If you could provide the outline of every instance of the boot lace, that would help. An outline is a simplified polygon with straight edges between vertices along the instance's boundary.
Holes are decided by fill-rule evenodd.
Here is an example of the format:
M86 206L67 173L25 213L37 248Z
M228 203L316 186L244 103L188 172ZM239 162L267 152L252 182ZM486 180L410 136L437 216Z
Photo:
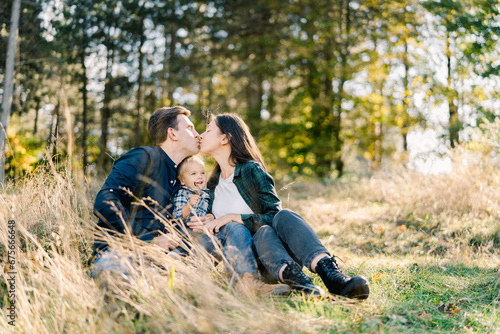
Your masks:
M335 281L339 281L344 284L351 279L350 278L342 272L339 268L337 263L334 258L334 257L330 258L329 258L322 260L325 271L330 279Z
M283 273L285 283L290 282L296 285L301 286L307 286L308 284L312 284L312 281L304 274L299 266L293 263L288 263L288 264Z

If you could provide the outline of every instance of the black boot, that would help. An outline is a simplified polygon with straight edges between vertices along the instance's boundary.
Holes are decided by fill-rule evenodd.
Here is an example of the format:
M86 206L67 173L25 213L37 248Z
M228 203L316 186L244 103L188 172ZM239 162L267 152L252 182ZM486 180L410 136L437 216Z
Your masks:
M306 294L310 294L314 296L321 296L325 295L324 290L318 286L314 285L311 279L303 273L302 269L297 263L293 262L288 262L287 265L282 274L283 282L288 285L292 288L303 292Z
M319 261L316 267L316 271L324 282L330 293L350 298L363 299L367 299L369 295L369 283L365 277L361 276L349 277L341 272L337 264L333 258L326 257Z

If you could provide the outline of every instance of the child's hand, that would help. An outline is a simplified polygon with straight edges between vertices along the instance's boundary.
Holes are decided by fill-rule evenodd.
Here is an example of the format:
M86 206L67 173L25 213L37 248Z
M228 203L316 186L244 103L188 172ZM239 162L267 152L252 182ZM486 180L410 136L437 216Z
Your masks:
M208 218L209 221L211 221L215 219L214 215L212 214L208 214L204 217Z
M193 208L196 205L200 198L200 195L197 194L190 197L192 198L189 199L189 203Z

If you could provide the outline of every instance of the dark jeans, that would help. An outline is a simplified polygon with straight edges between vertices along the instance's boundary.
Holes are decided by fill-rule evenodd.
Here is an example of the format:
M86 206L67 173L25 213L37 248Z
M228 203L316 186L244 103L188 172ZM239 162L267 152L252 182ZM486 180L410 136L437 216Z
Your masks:
M301 216L291 210L286 209L279 211L274 218L271 226L266 225L261 227L253 236L254 246L255 251L260 261L267 271L273 275L275 279L279 279L278 273L281 267L287 262L294 261L300 265L309 268L313 259L321 253L325 253L330 255L327 249L323 245L313 230Z

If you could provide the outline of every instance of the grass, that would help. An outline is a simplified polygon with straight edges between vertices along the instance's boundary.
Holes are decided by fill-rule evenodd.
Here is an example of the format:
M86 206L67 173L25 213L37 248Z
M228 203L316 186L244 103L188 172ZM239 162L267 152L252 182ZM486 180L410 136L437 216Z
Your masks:
M165 255L159 250L126 237L113 242L115 248L131 257L135 265L130 280L102 280L105 290L89 278L88 260L91 253L93 227L96 221L92 213L93 200L102 180L84 180L77 171L58 172L48 167L40 169L16 184L9 184L0 195L0 269L8 270L6 253L9 218L16 221L18 251L16 255L16 312L15 327L8 324L7 275L3 275L0 285L0 333L162 333L166 332L189 333L403 333L493 333L500 332L499 292L500 180L494 166L477 161L473 164L455 163L455 173L438 176L427 176L403 169L381 172L368 178L357 179L353 177L325 186L313 182L296 184L280 191L286 207L296 210L307 219L329 250L340 258L341 268L350 275L362 274L370 279L371 298L361 303L334 297L311 301L297 294L285 299L246 299L238 297L230 287L230 280L219 266L215 267L207 256L199 255L180 262ZM309 273L317 284L323 285L316 275Z

